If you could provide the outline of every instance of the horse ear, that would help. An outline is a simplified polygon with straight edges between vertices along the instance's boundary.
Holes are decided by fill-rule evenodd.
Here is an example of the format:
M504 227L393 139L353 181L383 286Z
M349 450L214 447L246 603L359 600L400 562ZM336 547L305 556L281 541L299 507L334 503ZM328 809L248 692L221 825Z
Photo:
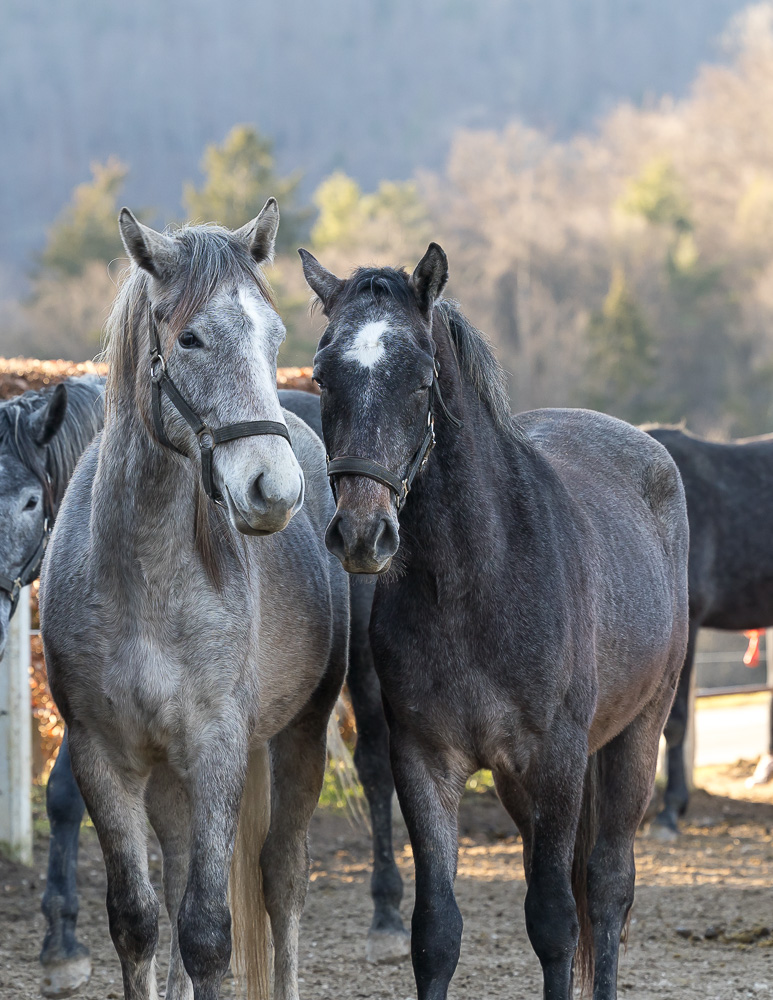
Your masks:
M299 249L304 274L308 284L318 297L322 304L325 313L329 315L334 299L343 287L345 282L323 267L311 253L304 249Z
M251 254L258 264L270 262L273 258L280 217L277 200L272 197L267 200L265 205L257 217L246 225L235 231L235 235L247 243Z
M171 238L140 223L128 208L124 207L120 211L119 222L120 233L126 251L135 264L155 277L162 279L171 271L176 261L176 250L174 242Z
M30 419L30 431L33 439L40 447L48 444L60 429L64 420L67 408L67 390L65 385L61 383L55 387L45 405L39 408Z
M442 248L436 243L432 242L421 260L417 265L410 279L410 284L416 295L420 309L426 316L430 316L435 302L442 292L448 279L448 263L446 255Z

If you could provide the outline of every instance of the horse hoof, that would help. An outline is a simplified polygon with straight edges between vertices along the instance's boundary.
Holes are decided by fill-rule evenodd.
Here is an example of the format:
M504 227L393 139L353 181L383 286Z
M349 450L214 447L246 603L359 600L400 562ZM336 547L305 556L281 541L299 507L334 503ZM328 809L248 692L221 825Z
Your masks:
M672 843L678 840L679 835L677 830L668 825L655 821L650 824L649 833L649 837L654 840L661 843Z
M369 931L366 949L366 957L369 962L377 964L390 964L399 963L410 957L410 948L411 938L409 933L403 930L399 931L378 930L380 931Z
M75 993L89 981L92 969L89 955L81 955L74 958L57 962L43 967L43 976L41 984L41 994L48 998L62 998L71 996Z

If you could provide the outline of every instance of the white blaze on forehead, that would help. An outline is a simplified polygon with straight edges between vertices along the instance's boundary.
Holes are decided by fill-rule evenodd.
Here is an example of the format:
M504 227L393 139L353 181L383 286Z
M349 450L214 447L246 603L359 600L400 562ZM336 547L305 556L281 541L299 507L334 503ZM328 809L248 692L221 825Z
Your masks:
M383 357L385 350L382 340L389 328L387 321L381 320L369 322L356 333L344 355L349 359L356 361L364 367L371 368Z
M259 334L265 334L267 327L267 318L266 314L259 303L255 295L246 287L241 287L238 291L238 296L239 302L244 312L252 324L254 331Z

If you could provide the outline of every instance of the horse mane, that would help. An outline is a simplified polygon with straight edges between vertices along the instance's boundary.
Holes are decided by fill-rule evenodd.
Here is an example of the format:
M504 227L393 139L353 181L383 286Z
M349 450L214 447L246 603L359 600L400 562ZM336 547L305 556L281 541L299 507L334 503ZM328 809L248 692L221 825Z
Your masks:
M69 377L63 381L67 390L67 408L62 426L43 451L32 437L30 430L30 418L46 405L54 386L49 386L41 390L31 390L0 405L0 447L6 448L33 474L43 483L51 510L56 512L78 460L103 423L104 378L94 375Z
M498 429L523 441L527 440L513 420L507 384L507 374L496 359L488 338L470 323L454 300L440 300L435 304L433 316L433 333L438 318L453 347L463 379L470 383L479 398L489 411ZM420 310L405 268L358 268L346 282L335 300L335 310L342 308L361 295L369 293L374 300L392 299L415 320L420 320Z
M172 298L162 317L167 322L167 341L162 347L167 353L172 341L219 287L252 283L264 299L275 308L270 286L242 241L230 231L215 225L188 225L169 233L174 239L179 255L179 265L171 285ZM149 275L133 264L126 272L106 325L106 341L103 354L109 368L106 394L108 414L112 411L122 391L129 390L132 394L140 358L149 355L147 316Z
M156 313L166 324L166 341L161 343L164 354L168 354L174 340L194 315L201 310L218 288L253 284L264 299L275 309L270 286L244 243L230 231L215 225L187 225L168 234L174 238L179 257L174 277L165 292L169 297L163 308L163 315ZM125 274L107 323L104 357L108 364L106 395L106 421L113 419L119 407L136 406L142 394L138 382L141 359L149 359L148 307L149 274L133 264ZM224 578L222 561L227 551L247 568L244 552L244 540L237 541L227 527L224 512L211 504L203 489L200 475L195 475L194 530L195 544L203 565L214 586L219 589ZM149 367L145 376L149 398L150 379Z
M452 344L462 376L471 384L481 402L485 405L498 429L510 435L518 433L513 420L507 384L507 374L495 357L489 339L470 323L454 300L441 300L436 304L433 320L439 316Z

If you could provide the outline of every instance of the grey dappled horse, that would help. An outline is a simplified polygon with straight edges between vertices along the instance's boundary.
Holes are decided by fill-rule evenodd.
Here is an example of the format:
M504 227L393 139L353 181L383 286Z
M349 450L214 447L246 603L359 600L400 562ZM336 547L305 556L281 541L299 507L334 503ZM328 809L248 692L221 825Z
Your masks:
M369 631L389 723L392 767L416 865L416 901L412 925L412 954L419 1000L443 1000L458 960L463 923L453 893L457 854L457 810L466 780L479 767L492 769L498 792L523 836L527 890L525 910L528 934L542 965L546 999L569 1000L578 940L580 970L593 978L595 1000L615 998L619 944L634 893L634 838L654 781L659 738L670 707L686 647L688 525L681 479L667 451L646 434L614 418L582 410L542 410L511 417L504 374L483 339L454 305L437 301L448 277L445 253L434 243L411 275L387 268L357 270L348 280L338 279L303 250L305 276L321 301L329 322L315 357L314 377L321 386L322 423L338 505L325 540L349 572L379 573Z
M103 424L104 379L94 375L71 377L54 387L30 391L0 404L0 551L5 554L0 573L10 584L0 590L0 656L3 648L17 580L25 584L37 576L43 549L67 485L80 456ZM394 789L388 757L386 727L367 634L374 581L363 577L351 585L351 627L347 678L358 728L355 762L369 805L373 835L374 866L371 883L374 912L368 939L368 956L375 961L390 961L408 954L408 937L398 913L403 887L394 860L391 833L391 800ZM68 996L88 981L92 970L88 950L77 936L78 903L77 872L79 833L85 807L70 766L66 733L46 787L46 807L50 828L48 870L42 904L46 928L40 956L42 971L41 993L49 997ZM307 392L279 390L280 404L298 415L321 436L319 398Z
M667 745L667 784L662 812L656 817L654 829L673 836L678 832L678 818L686 810L689 795L685 778L683 748L688 712L688 700L698 630L702 627L739 631L773 626L773 547L767 542L773 498L773 439L771 435L723 443L707 441L677 427L649 426L644 429L669 450L680 471L685 489L690 530L689 576L689 639L687 653L674 703L665 730ZM773 705L771 709L769 753L773 753Z
M280 407L276 390L276 354L284 332L258 268L272 254L279 214L272 198L255 221L234 233L212 226L193 226L165 236L142 226L124 209L120 231L134 266L116 301L110 320L105 429L82 457L61 506L41 578L41 622L51 688L68 726L72 768L100 838L108 879L107 908L127 1000L154 998L158 903L148 879L145 822L146 810L164 851L164 892L173 930L167 1000L215 1000L229 964L233 929L236 966L244 970L251 996L257 996L268 973L263 897L273 931L275 998L297 999L298 928L308 880L307 827L321 788L325 763L325 729L347 667L348 593L346 576L325 551L322 534L333 512L321 443L307 425Z

